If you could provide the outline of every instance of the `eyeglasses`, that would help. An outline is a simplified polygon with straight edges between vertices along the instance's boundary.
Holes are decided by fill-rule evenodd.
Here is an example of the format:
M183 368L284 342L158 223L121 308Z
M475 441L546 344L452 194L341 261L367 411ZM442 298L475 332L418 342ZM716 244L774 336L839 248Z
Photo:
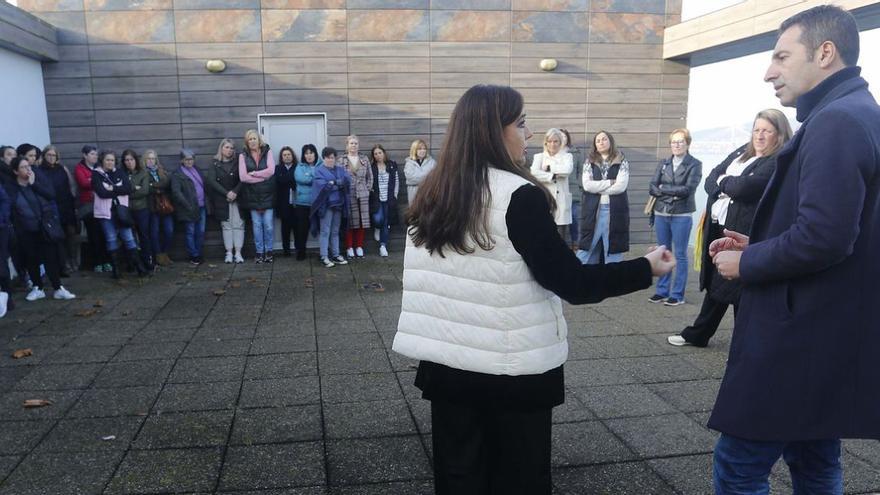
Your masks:
M763 135L767 134L768 135L772 135L776 133L776 131L771 129L755 129L752 131L753 135Z
M670 144L674 146L681 146L686 144L686 141L682 140L678 140L674 141L670 141Z

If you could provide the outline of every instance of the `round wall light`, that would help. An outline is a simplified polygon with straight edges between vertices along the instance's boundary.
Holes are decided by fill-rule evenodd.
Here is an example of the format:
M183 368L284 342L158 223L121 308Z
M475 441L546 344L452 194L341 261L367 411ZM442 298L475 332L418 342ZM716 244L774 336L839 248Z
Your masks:
M540 61L539 66L541 70L546 71L553 71L557 68L558 64L556 59L544 59Z
M217 59L213 59L206 62L206 68L209 72L213 73L217 73L222 72L226 69L226 64L223 60Z

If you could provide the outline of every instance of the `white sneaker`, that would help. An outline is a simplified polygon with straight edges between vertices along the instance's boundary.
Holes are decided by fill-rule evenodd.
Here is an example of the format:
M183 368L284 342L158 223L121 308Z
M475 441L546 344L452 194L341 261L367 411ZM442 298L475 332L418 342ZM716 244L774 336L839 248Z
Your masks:
M676 346L688 346L692 345L692 344L679 335L672 335L667 338L667 342L671 345Z
M9 295L5 292L0 292L0 318L4 317L7 312Z
M379 228L375 228L377 229L374 229L374 238L376 242L379 242L381 237L380 236L381 233Z
M332 261L339 265L347 265L348 261L343 257L340 255L338 255L332 259Z
M26 300L32 302L46 297L45 292L40 289L36 287L33 287L26 297Z
M355 255L354 249L352 248L348 248L346 251L346 256L349 258L353 258Z
M326 257L322 257L321 260L325 267L330 268L335 266L335 263L328 258Z
M236 253L234 257L234 262L238 264L244 263L245 261L241 254L240 253Z
M386 257L388 256L388 252L385 245L383 244L381 244L379 249L379 253L381 257Z
M356 256L359 257L364 257L364 252L362 247L357 247L355 251Z
M74 299L77 297L62 286L59 289L54 291L53 298L57 300L69 300Z
M33 281L28 278L26 281L26 286L27 290L32 290L34 287Z
M233 255L231 251L226 251L224 261L224 263L229 264L233 263Z

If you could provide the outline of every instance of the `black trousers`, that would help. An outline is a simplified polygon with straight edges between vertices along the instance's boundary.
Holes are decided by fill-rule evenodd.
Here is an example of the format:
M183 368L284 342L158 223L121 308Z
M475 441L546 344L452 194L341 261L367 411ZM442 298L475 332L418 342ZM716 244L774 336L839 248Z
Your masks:
M717 329L727 310L729 304L712 299L708 291L705 295L700 311L692 325L687 327L681 332L681 336L687 341L693 345L699 347L706 347L712 336L716 333ZM735 318L737 310L737 305L733 305L734 313Z
M8 265L10 248L11 228L10 226L0 227L0 291L10 293L11 288L10 275Z
M83 219L87 235L88 243L88 265L84 261L82 265L88 267L92 267L110 262L110 258L106 248L106 244L103 232L99 223L93 216L88 216Z
M295 224L294 209L293 205L284 205L276 209L276 214L280 219L281 229L282 247L283 253L289 253L291 249L291 232L294 228Z
M296 254L305 253L306 251L306 243L309 239L309 214L312 208L308 206L296 206L293 210L293 215L295 219L293 226L293 241L296 246Z
M58 243L46 240L41 232L17 232L18 241L23 250L29 276L35 287L43 289L42 278L40 275L40 264L44 265L48 277L54 289L58 290L61 286L60 271L60 261L59 256Z
M548 495L552 492L550 463L551 449L551 408L527 412L481 408L435 400L431 401L435 494L443 495Z

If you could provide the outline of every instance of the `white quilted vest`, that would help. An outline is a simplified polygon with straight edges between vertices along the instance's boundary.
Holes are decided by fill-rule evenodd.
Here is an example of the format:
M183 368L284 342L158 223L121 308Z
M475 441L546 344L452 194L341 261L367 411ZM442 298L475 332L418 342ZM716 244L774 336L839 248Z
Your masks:
M567 331L560 299L535 281L523 259L515 250L508 236L505 217L512 193L529 182L511 173L490 169L489 180L492 197L489 207L488 227L495 247L488 251L477 248L473 254L460 255L451 250L444 250L445 258L431 254L423 247L415 247L408 236L404 260L402 310L392 350L411 358L429 361L464 370L496 375L522 375L543 373L564 363L568 354Z

